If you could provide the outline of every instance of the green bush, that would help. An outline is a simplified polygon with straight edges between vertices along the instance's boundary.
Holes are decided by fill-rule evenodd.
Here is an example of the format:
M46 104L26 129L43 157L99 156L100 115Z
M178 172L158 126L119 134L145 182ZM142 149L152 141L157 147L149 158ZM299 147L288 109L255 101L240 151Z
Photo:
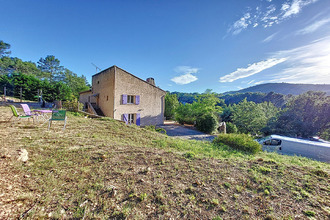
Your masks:
M208 115L204 115L198 118L197 117L196 124L196 128L200 131L207 133L211 133L216 129L217 125L217 121L215 117L209 114Z
M144 126L144 128L151 131L155 131L163 134L167 134L166 130L162 128L156 128L156 126L154 125L146 125L148 126Z
M156 126L154 125L146 125L148 126L144 126L144 128L151 131L155 131L156 130Z
M221 143L225 144L234 149L254 154L260 151L261 151L261 145L255 141L254 142L253 138L245 134L220 134L219 136L214 139L213 143L217 144L221 144Z
M306 210L307 211L303 211L306 216L311 217L315 216L315 212L314 211Z
M330 141L330 128L327 128L329 129L325 129L324 131L318 133L319 136L323 139L327 141Z
M183 154L184 157L188 159L192 159L195 158L195 153L193 152L187 152Z
M238 129L235 124L231 123L232 122L227 122L226 125L226 132L229 133L237 133L238 131Z
M63 108L69 111L77 112L79 110L81 111L83 107L83 104L79 102L78 101L75 97L74 99L65 101L63 103Z

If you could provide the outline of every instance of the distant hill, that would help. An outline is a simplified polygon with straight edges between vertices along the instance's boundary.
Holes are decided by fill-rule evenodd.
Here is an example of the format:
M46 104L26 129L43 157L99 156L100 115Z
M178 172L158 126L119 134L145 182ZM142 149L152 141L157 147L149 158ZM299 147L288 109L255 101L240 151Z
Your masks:
M304 93L308 91L322 91L327 93L327 95L330 95L330 84L300 84L280 83L265 83L267 84L262 84L250 87L240 90L236 91L232 91L224 93L225 94L245 93L250 92L257 92L266 93L273 92L282 94L287 95L291 94L294 95L298 95Z

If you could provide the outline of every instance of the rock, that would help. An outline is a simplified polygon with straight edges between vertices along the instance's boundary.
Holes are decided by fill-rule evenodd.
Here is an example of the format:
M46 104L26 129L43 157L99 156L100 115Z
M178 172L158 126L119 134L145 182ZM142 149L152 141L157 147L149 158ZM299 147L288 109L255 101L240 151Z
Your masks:
M18 160L22 160L20 161L25 162L28 160L28 153L26 149L22 149L18 150L19 155Z
M11 158L11 155L9 154L5 154L1 155L1 158L6 159L7 158Z
M111 192L110 193L110 197L113 198L117 195L117 192L115 188L112 188Z
M86 205L88 202L88 200L85 201L78 206L82 207L86 206Z

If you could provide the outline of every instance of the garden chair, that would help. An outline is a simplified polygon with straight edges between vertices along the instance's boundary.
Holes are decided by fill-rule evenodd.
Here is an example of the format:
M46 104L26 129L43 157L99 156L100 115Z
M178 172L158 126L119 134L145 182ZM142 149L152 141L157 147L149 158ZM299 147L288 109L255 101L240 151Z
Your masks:
M50 119L49 120L48 131L50 128L53 120L54 121L64 121L64 123L63 132L65 129L67 117L66 114L66 110L53 110L52 113L52 115Z
M12 124L14 124L15 121L18 121L23 118L24 119L28 119L28 121L31 117L32 118L34 123L34 120L32 116L28 115L20 115L17 110L15 106L11 105L8 106L11 108L13 115L8 121L8 122L13 118L17 120L14 120Z
M28 105L26 104L21 104L21 108L22 107L24 112L26 116L30 116L34 118L35 116L38 122L38 118L39 114L31 111Z

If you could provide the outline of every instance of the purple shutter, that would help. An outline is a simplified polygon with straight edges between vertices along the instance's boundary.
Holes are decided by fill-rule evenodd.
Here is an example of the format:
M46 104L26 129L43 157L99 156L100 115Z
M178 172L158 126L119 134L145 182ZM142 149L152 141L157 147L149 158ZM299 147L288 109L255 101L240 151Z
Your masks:
M122 104L127 104L127 95L123 94L122 97Z
M137 113L136 116L136 125L140 126L140 113Z
M135 97L135 104L138 105L140 104L140 97L141 96L137 95Z
M127 125L128 123L128 114L123 114L123 120Z

